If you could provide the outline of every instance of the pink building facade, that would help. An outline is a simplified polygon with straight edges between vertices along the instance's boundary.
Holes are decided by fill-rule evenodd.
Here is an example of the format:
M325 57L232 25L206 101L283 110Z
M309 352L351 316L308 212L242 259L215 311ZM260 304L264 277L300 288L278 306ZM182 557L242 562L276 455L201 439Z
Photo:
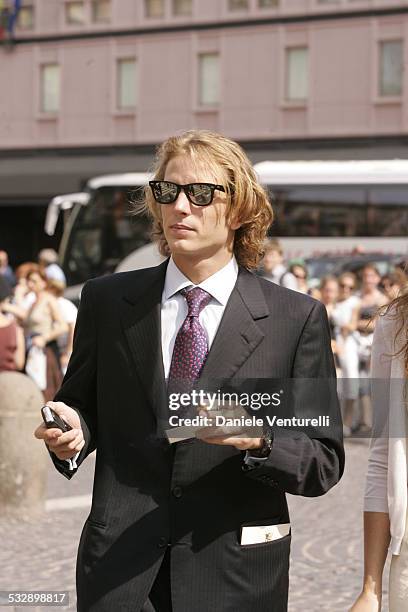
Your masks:
M156 144L174 132L196 127L216 130L240 141L254 160L275 159L407 157L408 147L408 71L404 71L408 52L408 0L24 0L13 42L0 47L0 212L12 207L41 205L42 209L52 195L80 189L89 177L108 172L147 170Z

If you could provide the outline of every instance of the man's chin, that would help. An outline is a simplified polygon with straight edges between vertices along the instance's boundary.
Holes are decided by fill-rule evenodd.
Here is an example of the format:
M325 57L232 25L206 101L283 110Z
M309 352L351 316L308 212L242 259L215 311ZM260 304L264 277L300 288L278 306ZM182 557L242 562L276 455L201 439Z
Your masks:
M192 254L198 251L198 245L193 242L187 238L177 238L179 239L174 239L169 242L168 241L168 245L172 254Z

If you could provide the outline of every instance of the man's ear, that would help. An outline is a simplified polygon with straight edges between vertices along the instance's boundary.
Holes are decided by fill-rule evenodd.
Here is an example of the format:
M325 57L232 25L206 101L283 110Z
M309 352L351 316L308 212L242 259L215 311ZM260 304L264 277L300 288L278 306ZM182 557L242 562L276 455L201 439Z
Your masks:
M242 223L238 220L240 219L232 219L231 221L230 228L235 231L241 227L242 225Z

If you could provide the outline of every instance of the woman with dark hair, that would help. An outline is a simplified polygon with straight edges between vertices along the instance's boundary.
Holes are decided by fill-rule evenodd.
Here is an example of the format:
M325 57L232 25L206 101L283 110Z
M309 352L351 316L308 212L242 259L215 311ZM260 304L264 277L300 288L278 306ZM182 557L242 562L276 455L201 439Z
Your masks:
M377 612L381 610L383 572L388 548L392 555L389 582L389 612L402 612L408 609L408 565L407 474L407 385L408 363L408 295L404 294L393 300L378 319L374 333L371 367L374 426L370 449L364 506L364 579L362 591L352 608L351 612Z
M390 274L384 275L381 279L380 288L389 299L390 301L396 298L407 283L407 277L403 270L397 268Z
M297 284L296 290L301 293L308 294L308 284L307 280L308 278L308 274L307 267L300 261L293 261L289 268L289 272L295 277Z

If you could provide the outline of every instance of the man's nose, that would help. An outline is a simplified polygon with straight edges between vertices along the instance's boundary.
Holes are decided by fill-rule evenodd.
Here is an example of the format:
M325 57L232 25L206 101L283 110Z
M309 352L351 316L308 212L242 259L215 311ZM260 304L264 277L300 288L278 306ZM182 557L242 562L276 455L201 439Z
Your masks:
M190 207L191 205L186 195L182 189L179 194L177 199L174 204L175 210L181 213L186 214L190 213Z

